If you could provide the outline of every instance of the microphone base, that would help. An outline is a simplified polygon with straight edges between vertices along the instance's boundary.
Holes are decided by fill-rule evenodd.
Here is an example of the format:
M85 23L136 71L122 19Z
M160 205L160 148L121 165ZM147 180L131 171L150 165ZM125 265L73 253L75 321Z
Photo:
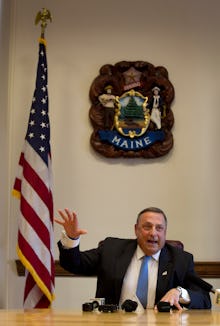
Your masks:
M171 308L170 304L171 303L167 302L160 301L159 303L158 301L157 308L159 312L170 312Z

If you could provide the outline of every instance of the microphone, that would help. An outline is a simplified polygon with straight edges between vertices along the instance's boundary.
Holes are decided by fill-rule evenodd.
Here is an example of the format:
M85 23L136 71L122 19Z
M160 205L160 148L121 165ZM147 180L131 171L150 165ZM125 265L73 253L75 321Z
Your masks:
M212 285L202 279L195 274L188 273L186 277L186 279L187 279L195 284L199 286L204 290L208 292L216 293L215 292L215 290Z
M172 308L169 302L159 301L157 304L157 308L159 312L170 312L171 308Z
M138 305L136 301L133 301L128 299L124 301L121 306L122 310L126 310L124 311L129 312L135 311Z

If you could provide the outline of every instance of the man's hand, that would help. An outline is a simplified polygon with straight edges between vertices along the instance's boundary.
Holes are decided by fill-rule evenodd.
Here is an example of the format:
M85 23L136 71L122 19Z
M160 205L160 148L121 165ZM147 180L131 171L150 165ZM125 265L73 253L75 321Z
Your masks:
M175 288L174 288L170 290L162 297L163 298L159 301L168 302L170 303L170 306L175 306L178 310L182 310L182 308L179 303L180 292Z
M83 229L79 229L78 224L78 220L77 216L75 212L71 212L68 208L63 209L65 210L58 210L58 212L62 220L55 218L54 217L54 221L62 226L65 230L68 237L73 238L78 238L80 235L88 233L87 232L87 231Z

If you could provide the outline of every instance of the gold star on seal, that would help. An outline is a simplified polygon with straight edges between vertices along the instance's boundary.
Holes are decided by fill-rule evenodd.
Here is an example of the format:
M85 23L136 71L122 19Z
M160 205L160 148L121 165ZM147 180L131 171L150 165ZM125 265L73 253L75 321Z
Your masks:
M128 70L123 73L125 79L125 83L126 85L128 84L140 82L141 74L142 73L134 68L135 67L130 67Z

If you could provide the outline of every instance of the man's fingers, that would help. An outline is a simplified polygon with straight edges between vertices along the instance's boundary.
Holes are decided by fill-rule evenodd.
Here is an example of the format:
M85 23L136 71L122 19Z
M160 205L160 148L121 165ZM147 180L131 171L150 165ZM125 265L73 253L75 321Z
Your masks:
M82 230L79 230L80 235L87 234L88 232L88 231L84 229L80 229Z
M74 221L76 219L77 215L75 212L71 211L67 208L64 209L64 210L67 216L67 217L70 221Z
M63 210L59 209L58 208L58 212L60 216L64 221L68 221L68 217L67 214L65 214Z
M59 224L62 225L63 225L64 222L59 220L55 218L54 217L54 221Z

